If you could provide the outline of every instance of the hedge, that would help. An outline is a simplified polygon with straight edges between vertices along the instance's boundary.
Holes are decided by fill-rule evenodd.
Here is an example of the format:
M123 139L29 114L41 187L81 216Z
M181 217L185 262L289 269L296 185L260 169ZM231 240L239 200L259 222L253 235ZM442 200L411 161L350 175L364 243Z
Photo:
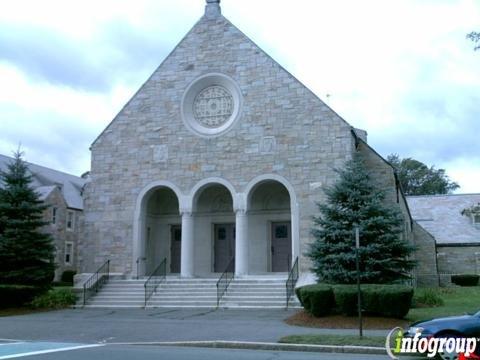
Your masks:
M321 284L306 286L296 289L297 296L305 310L315 316L322 316L326 315L334 310L348 316L352 316L358 314L358 297L356 285L334 285L330 286ZM408 312L412 305L413 293L413 288L408 286L400 285L383 285L361 284L362 296L362 309L364 313L372 315L399 318L403 318Z
M40 294L45 291L45 289L33 286L27 285L22 285L0 284L0 308L17 307L22 306L28 303L36 296Z
M414 292L412 287L400 285L362 285L362 307L366 313L388 317L399 318L405 317L409 311L412 305L412 301Z
M451 282L457 285L462 286L477 286L479 281L479 275L469 274L462 274L458 275L452 275L451 278Z
M305 310L314 316L318 317L326 315L331 312L334 306L334 300L333 291L331 287L323 284L318 284L314 285L310 285L302 287L297 289L296 292L298 298Z
M335 285L333 289L334 294L334 298L337 310L342 314L349 316L352 316L358 313L358 295L357 286L347 285Z

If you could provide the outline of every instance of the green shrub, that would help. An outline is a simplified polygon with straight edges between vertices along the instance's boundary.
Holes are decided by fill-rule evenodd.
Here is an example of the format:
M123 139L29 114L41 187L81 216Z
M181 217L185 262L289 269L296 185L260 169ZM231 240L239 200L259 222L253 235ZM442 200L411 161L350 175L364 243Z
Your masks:
M479 281L479 275L469 274L463 274L459 275L452 275L451 278L451 282L457 285L462 286L477 286Z
M362 306L366 313L387 317L402 318L406 316L412 305L412 301L414 292L412 287L401 285L364 285L362 288Z
M335 285L333 288L335 304L337 309L340 313L348 316L352 316L358 313L358 296L357 289L356 285Z
M302 287L299 287L295 289L295 293L302 307L304 307L304 303L303 302L301 294L302 296Z
M43 289L38 287L27 285L5 285L1 284L0 287L0 308L19 307L25 304L30 302L32 299L43 291Z
M438 290L430 288L426 288L422 289L418 289L414 296L414 307L436 307L444 305L444 302Z
M402 318L407 314L412 304L413 292L413 288L401 285L379 285L361 284L362 300L362 311L368 314L387 317ZM336 285L333 290L337 309L340 313L350 316L358 314L358 294L356 285Z
M74 276L76 273L76 271L72 270L66 270L62 273L61 278L61 282L64 283L68 283L71 285L73 285L73 280Z
M297 289L297 293L300 301L305 310L314 316L318 317L326 315L330 313L334 306L334 301L333 292L331 287L323 284L317 284L313 285L308 285Z
M47 292L38 296L31 303L32 308L38 308L59 309L68 307L76 303L76 297L72 289L64 288L53 288Z

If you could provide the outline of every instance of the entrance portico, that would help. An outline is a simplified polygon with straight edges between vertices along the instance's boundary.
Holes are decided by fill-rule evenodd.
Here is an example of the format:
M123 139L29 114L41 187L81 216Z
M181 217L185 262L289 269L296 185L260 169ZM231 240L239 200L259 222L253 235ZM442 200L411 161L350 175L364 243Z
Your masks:
M292 211L292 189L286 180L275 175L264 175L250 181L243 192L237 192L231 183L225 179L211 178L199 181L186 196L172 182L157 182L146 187L139 195L134 226L134 262L139 258L146 260L138 266L136 275L148 276L165 257L167 260L167 273L174 274L180 272L181 277L210 277L223 272L231 259L235 258L235 276L260 275L289 271L291 265L297 255L298 230L296 210Z

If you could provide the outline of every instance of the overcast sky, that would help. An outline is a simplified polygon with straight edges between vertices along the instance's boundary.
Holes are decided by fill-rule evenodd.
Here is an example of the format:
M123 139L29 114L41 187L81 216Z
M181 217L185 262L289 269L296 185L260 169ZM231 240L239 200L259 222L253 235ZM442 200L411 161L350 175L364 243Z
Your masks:
M475 52L466 34L474 30L480 31L480 0L361 0L222 0L222 13L282 65L323 99L350 124L368 130L370 143L382 156L397 152L402 157L412 157L438 168L446 168L450 177L461 185L459 192L480 192L480 51ZM0 153L10 155L20 142L28 161L79 175L90 168L90 144L204 12L204 0L66 1L11 0L3 2L0 14Z

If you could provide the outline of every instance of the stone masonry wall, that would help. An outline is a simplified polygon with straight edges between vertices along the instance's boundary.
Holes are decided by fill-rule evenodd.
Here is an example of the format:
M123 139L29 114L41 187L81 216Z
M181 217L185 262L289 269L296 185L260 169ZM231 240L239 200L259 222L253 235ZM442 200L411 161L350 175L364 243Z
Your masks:
M56 251L55 260L57 267L55 271L55 281L59 281L63 272L66 270L77 270L77 257L78 237L83 231L82 225L83 227L82 211L73 209L68 209L60 189L53 190L44 201L48 208L44 210L43 218L48 224L43 227L43 231L50 234L53 238ZM72 242L73 246L72 260L71 264L65 264L65 242ZM74 212L74 229L71 231L66 229L67 214L67 210L70 210ZM57 208L55 225L52 222L52 208Z
M417 286L439 286L439 281L437 268L435 240L433 236L425 230L422 226L415 222L413 222L414 243L417 249L415 258L417 262L416 270L415 268Z
M135 205L139 193L148 184L157 180L170 180L186 195L198 181L210 177L221 177L231 182L237 191L242 192L249 181L259 175L272 173L281 175L291 183L297 195L300 217L300 255L305 252L306 246L312 239L310 234L311 218L317 211L315 203L324 199L322 186L332 184L337 177L332 168L341 167L346 159L350 159L354 146L349 125L224 18L220 16L213 19L202 18L127 104L92 146L91 182L87 185L85 193L85 231L79 251L79 263L81 272L91 272L107 258L111 259L112 272L132 272L132 230ZM188 85L199 76L210 72L223 73L233 78L240 88L243 98L242 116L228 132L218 137L206 138L195 135L186 128L181 119L181 99ZM267 152L261 147L264 137L274 137L274 147ZM308 261L301 255L300 266L302 271L308 270Z
M441 246L440 243L437 247L438 268L441 284L442 285L447 285L451 284L450 278L452 274L480 274L480 246Z

